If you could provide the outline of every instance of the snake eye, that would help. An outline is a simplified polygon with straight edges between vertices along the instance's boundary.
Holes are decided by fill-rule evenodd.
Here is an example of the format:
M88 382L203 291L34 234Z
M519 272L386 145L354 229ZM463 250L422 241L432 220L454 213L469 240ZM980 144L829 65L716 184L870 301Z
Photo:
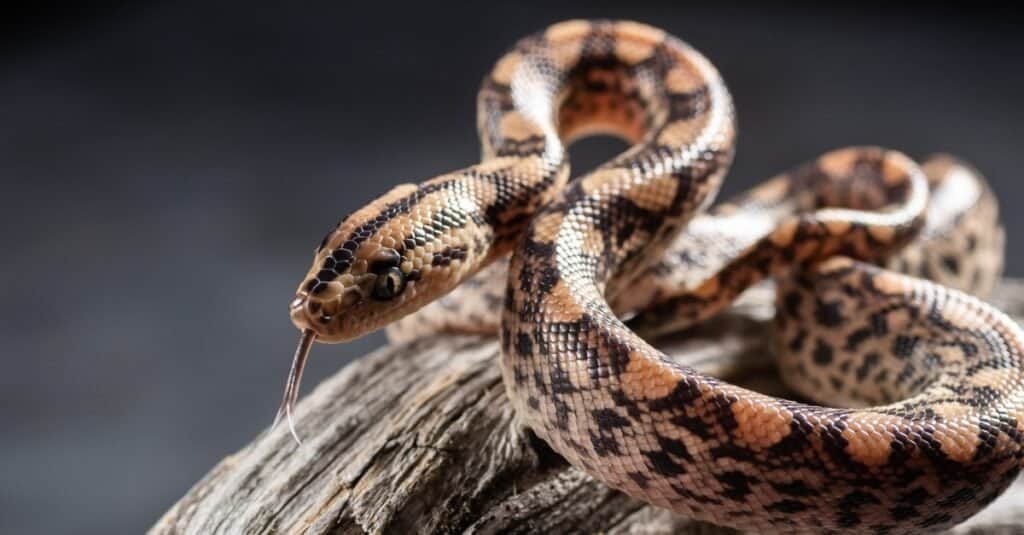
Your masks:
M404 290L406 281L403 272L398 267L392 267L383 272L378 275L374 286L373 297L378 300L390 300L399 294Z

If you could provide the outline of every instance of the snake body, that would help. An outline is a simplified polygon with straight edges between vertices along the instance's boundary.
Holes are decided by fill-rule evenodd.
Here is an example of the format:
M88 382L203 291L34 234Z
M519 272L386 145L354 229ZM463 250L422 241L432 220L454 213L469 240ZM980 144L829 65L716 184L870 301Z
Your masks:
M569 21L520 41L486 77L477 104L483 163L417 184L402 185L340 221L324 238L291 306L291 317L304 334L282 410L289 411L311 341L342 342L395 322L443 296L464 281L507 269L504 292L487 300L483 330L499 329L505 387L521 421L576 467L635 498L716 524L763 532L839 532L898 533L935 530L958 523L997 497L1020 471L1024 425L1024 332L1007 316L961 291L885 269L882 264L938 279L969 291L985 292L999 275L1002 242L993 195L971 168L945 157L928 161L924 171L901 153L866 146L836 151L770 181L735 200L705 212L732 160L735 130L731 96L713 65L689 46L653 27L620 21ZM785 379L802 396L837 408L775 398L738 387L675 363L637 335L684 327L716 313L752 284L772 275L778 279L778 347ZM568 183L567 143L594 132L613 133L632 143L630 149L592 172Z

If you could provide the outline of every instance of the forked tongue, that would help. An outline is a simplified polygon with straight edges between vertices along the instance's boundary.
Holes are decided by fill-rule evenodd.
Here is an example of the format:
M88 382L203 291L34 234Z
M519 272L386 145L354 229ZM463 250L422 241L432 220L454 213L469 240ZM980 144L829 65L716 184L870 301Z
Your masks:
M288 423L289 430L296 443L301 445L301 441L295 430L292 416L299 393L302 374L312 345L316 337L316 332L306 328L302 333L298 346L295 353L287 380L282 402L271 428L275 428L284 416Z

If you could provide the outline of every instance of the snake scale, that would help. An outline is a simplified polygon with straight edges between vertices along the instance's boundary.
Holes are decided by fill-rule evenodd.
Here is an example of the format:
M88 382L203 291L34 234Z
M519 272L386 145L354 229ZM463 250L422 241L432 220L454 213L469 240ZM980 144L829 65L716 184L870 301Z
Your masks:
M324 238L290 308L292 320L303 332L280 413L290 418L305 360L313 341L344 342L393 323L392 336L416 337L416 322L430 329L457 327L442 311L458 307L447 294L465 281L458 299L475 312L465 324L500 333L501 363L506 389L520 420L573 465L631 496L697 519L757 532L840 532L901 533L939 530L966 519L1000 494L1020 471L1024 434L1024 332L1008 317L965 292L986 293L1000 276L1003 240L995 199L976 170L949 157L934 157L921 166L898 152L872 147L842 148L775 178L731 201L708 209L733 158L735 127L731 96L715 68L693 48L653 27L626 21L568 21L521 40L486 76L477 101L482 163L416 184L402 184L339 222ZM801 396L827 406L775 398L726 383L674 362L638 336L680 329L724 309L745 289L771 276L777 286L777 351L785 380ZM631 147L592 172L570 181L566 145L593 132L621 136Z

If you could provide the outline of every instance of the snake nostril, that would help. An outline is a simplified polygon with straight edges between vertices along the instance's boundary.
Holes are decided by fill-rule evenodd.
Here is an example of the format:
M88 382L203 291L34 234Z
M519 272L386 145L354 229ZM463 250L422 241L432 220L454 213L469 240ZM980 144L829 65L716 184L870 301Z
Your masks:
M289 314L294 324L301 329L312 328L314 321L318 318L314 308L319 309L319 304L315 301L310 300L308 295L299 294L289 303Z
M317 325L327 325L333 321L334 317L334 313L330 308L329 304L316 299L312 299L309 295L300 293L290 303L289 310L293 323L301 329L312 329L317 330Z

